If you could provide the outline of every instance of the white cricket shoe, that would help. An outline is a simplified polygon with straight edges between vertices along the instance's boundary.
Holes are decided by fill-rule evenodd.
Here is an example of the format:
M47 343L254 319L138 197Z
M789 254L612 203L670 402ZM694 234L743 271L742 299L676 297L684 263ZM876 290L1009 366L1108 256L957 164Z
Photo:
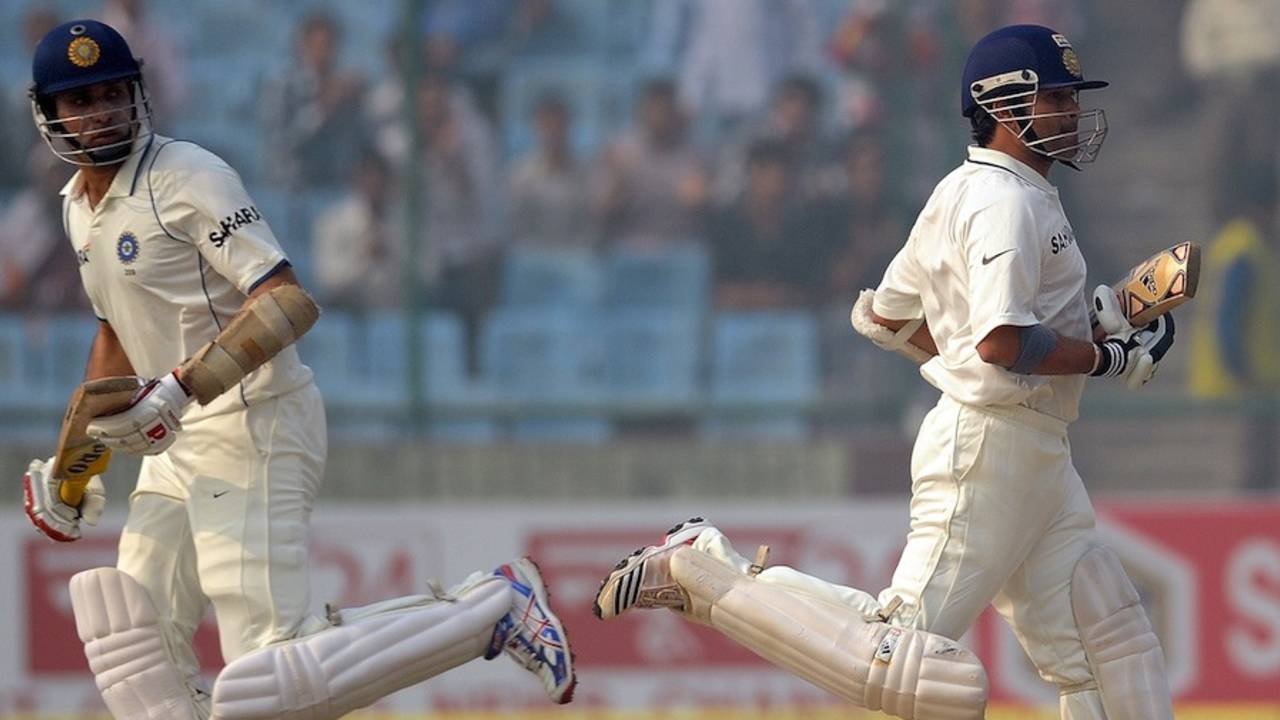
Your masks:
M639 549L619 562L603 582L593 604L594 615L603 620L610 620L633 608L664 608L683 609L688 603L687 593L670 577L669 558L674 551L684 545L692 544L701 533L712 526L702 518L696 517L676 525L668 531L662 544Z
M525 557L500 566L492 574L506 580L512 585L514 599L511 611L499 620L484 659L493 659L502 651L540 679L549 697L554 703L563 704L570 702L577 682L574 660L563 623L551 610L547 592L538 567L532 559Z

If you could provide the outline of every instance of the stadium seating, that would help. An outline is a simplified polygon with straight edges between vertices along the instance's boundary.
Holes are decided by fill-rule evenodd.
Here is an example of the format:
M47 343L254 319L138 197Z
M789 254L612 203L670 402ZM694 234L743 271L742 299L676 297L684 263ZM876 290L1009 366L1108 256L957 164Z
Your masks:
M818 328L813 315L802 312L725 312L713 320L711 383L712 417L703 423L704 434L713 437L762 435L786 439L802 439L807 433L808 423L805 416L807 405L816 399L819 387Z
M593 307L599 300L603 278L598 261L591 251L583 249L555 249L535 247L516 247L508 251L504 259L499 302L505 307L556 307L568 309L585 309Z
M603 339L605 350L605 377L611 401L629 409L652 411L691 411L701 398L699 378L703 330L703 314L683 308L639 307L622 307L608 309L603 316Z
M705 312L709 303L711 284L710 262L706 249L693 241L654 251L619 249L609 254L605 261L605 302L612 307L677 307L696 312Z
M32 382L33 375L32 368L34 364L30 351L31 343L24 320L16 315L0 315L0 387L4 388L0 395L0 408L7 410L15 410L28 407L38 402L38 386Z
M556 308L500 307L492 312L483 328L481 342L481 364L485 376L491 384L496 397L505 403L542 406L542 411L520 412L514 435L530 439L604 438L610 432L608 421L591 412L606 398L603 380L603 346L597 319L587 312Z

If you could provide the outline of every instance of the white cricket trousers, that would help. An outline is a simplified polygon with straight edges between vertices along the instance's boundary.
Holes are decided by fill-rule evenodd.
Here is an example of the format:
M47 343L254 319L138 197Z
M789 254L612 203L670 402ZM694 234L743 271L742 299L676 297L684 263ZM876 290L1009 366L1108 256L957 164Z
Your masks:
M911 521L907 542L889 588L875 598L862 591L829 583L781 565L764 569L758 579L849 605L870 619L896 596L905 602L890 622L959 639L990 603L1006 618L1043 678L1063 688L1093 680L1070 606L1070 581L1077 561L1097 542L1094 513L1080 477L1072 466L1065 423L1023 407L981 408L964 405L944 395L923 422L912 455ZM751 562L734 551L721 533L707 530L693 545L745 570Z
M241 410L186 422L177 442L165 453L144 458L119 546L118 568L140 582L158 611L170 657L188 678L196 678L198 669L191 637L210 603L215 611L222 654L227 662L264 645L293 637L309 610L308 533L310 517L322 478L327 449L325 414L320 395L313 383Z

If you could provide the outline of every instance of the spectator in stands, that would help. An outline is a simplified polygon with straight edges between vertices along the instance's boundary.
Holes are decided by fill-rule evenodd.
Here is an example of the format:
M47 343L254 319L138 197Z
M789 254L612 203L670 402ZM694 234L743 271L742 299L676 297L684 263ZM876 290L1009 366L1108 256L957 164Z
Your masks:
M906 239L904 215L889 179L883 136L868 127L864 132L856 132L845 141L842 154L845 183L844 193L826 208L829 232L822 240L824 246L815 254L814 261L825 269L823 295L819 300L821 307L821 342L824 385L834 395L865 397L880 392L873 384L890 376L867 373L868 362L884 365L880 352L855 333L850 333L849 318L850 307L862 288L878 286L881 272ZM895 357L886 365L896 367Z
M716 306L725 309L812 308L820 292L823 262L819 255L824 228L819 214L812 212L813 207L801 203L789 192L793 171L786 146L776 140L759 140L748 149L747 186L738 202L719 211L712 223L711 238Z
M147 15L144 0L105 0L101 14L102 21L117 29L126 40L136 56L146 63L147 89L155 114L172 122L181 119L187 106L186 102L189 91L185 74L185 59L173 39L175 35L170 29L155 25Z
M15 84L4 93L0 131L0 185L16 190L22 188L28 173L27 163L29 153L32 147L43 144L31 120L31 108L27 81ZM57 12L48 6L38 3L32 3L23 15L22 36L25 47L25 57L31 57L40 39L61 22Z
M829 199L839 192L842 186L842 172L832 147L823 130L821 88L815 79L806 75L792 75L777 86L768 114L759 125L747 129L740 139L728 146L717 169L715 184L715 197L720 203L733 202L742 191L747 179L747 163L749 151L759 140L769 140L778 143L785 152L793 181L792 190L803 203Z
M414 59L401 32L394 31L386 38L385 50L384 71L364 97L364 121L374 146L383 159L394 168L403 163L410 153L411 137L404 110L406 73L407 64Z
M588 180L584 169L574 156L569 135L572 120L569 107L559 93L550 91L540 96L534 105L533 118L537 139L537 148L515 163L509 174L510 224L515 242L562 247L591 245L595 238L588 197Z
M315 11L301 23L297 43L297 54L281 74L266 84L261 99L269 176L290 188L333 187L343 184L354 161L364 133L359 108L364 85L360 77L337 66L340 31L336 20L325 11Z
M377 309L398 307L402 301L403 224L401 220L403 210L395 193L389 166L375 151L363 151L352 176L349 193L337 203L319 215L313 225L312 246L317 292L323 305L352 309Z
M655 0L649 42L642 61L651 71L675 74L678 79L679 99L717 134L722 134L757 114L764 106L771 88L782 78L792 72L816 73L820 69L823 35L816 1L810 0Z
M63 229L60 190L72 176L73 168L62 162L41 145L29 148L26 165L28 186L14 197L0 215L0 308L25 312L87 308L87 299L81 286L75 254L66 251L66 237Z
M826 240L832 244L822 253L826 270L825 296L828 300L845 306L851 303L861 289L877 285L883 269L905 240L906 234L900 204L892 189L886 166L886 151L882 135L874 132L856 133L847 139L842 152L844 192L826 208L832 233Z
M609 145L603 155L600 181L594 185L598 192L597 205L603 219L606 237L612 242L635 247L657 247L701 238L708 197L708 177L704 162L688 137L687 119L678 102L674 83L665 77L648 81L642 89L635 126Z
M460 313L468 328L469 349L474 349L480 318L495 299L496 273L503 241L503 189L499 172L497 147L490 126L482 116L471 109L464 94L456 91L449 76L432 70L423 77L418 90L416 118L423 145L421 164L425 194L423 198L422 272L431 288L431 302Z

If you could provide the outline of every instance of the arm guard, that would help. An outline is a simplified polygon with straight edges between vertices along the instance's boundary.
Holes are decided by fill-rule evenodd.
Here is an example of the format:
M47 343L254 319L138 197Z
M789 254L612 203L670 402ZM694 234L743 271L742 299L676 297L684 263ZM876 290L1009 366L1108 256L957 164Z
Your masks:
M860 294L851 312L851 323L857 332L867 337L880 348L896 352L921 365L931 359L931 354L911 343L910 338L924 322L924 318L917 318L908 322L895 332L875 321L872 314L872 306L875 294L873 290L864 289Z
M249 373L255 370L298 339L313 326L319 315L319 308L308 294L297 285L285 284L274 288L255 299L223 329L220 334L179 367L178 375L200 404L205 405L238 383Z

